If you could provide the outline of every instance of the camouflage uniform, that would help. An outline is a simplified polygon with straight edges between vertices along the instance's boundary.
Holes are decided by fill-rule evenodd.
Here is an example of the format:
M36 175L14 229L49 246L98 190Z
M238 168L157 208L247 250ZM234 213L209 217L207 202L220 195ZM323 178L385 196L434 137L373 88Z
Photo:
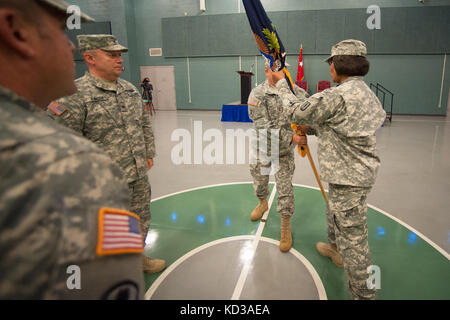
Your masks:
M290 216L294 215L294 196L292 182L292 178L295 170L294 155L294 144L292 144L292 137L294 132L291 128L290 123L286 115L282 111L282 104L276 90L266 81L254 88L249 96L248 103L249 116L253 121L254 126L257 136L257 140L253 142L251 147L255 155L257 155L256 163L250 163L250 171L254 181L254 188L256 196L260 199L266 199L269 193L269 174L263 170L270 171L271 165L277 165L274 161L278 157L278 167L273 169L276 170L275 177L278 194L277 203L278 201L277 210L281 215ZM271 154L272 138L278 138L271 133L277 133L279 141L278 148L278 153ZM305 98L306 92L299 87L295 86L296 95L300 98ZM266 147L261 147L261 141L267 141Z
M57 116L49 106L48 115L58 122L75 130L99 146L109 154L113 161L117 163L124 173L127 180L131 196L130 211L137 213L141 219L141 228L145 236L148 232L150 221L150 211L151 189L147 175L147 159L154 158L155 154L155 147L152 126L141 99L140 93L132 84L120 78L115 82L109 82L99 79L87 72L84 76L76 80L78 92L71 96L60 99L55 103L64 111Z
M99 211L103 207L127 209L129 199L121 171L101 149L72 131L51 121L42 110L0 86L0 286L0 299L90 299L115 298L117 292L127 293L129 298L140 298L143 294L143 283L141 253L135 253L104 255L97 252L100 231ZM70 275L66 272L69 265L78 265L81 271L81 289L69 290L66 283Z
M386 114L376 96L364 82L362 76L349 77L339 85L316 94L307 99L299 99L290 93L286 80L279 80L276 86L282 99L286 114L293 123L313 126L317 129L318 139L318 154L321 179L329 183L329 192L327 208L328 236L329 244L336 244L343 261L345 270L348 275L350 290L354 299L370 299L375 298L375 289L369 290L366 283L368 278L367 267L371 265L366 221L367 211L366 199L375 181L380 161L376 149L376 140L375 133L385 120ZM360 50L360 55L364 55L365 46L361 50L360 43L350 39L350 44L355 46L352 51ZM333 55L340 54L349 54L338 45L336 50L332 50Z

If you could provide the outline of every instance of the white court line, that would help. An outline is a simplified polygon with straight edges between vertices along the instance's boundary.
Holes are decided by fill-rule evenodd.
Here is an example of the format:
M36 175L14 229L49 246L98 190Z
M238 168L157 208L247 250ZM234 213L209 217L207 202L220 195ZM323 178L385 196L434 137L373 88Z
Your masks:
M450 261L450 254L440 247L430 239L420 232L411 226L399 219L395 217L383 210L375 206L368 204L368 208L369 207L395 221L411 231L417 235L425 241L444 256L446 258ZM298 184L293 184L294 186L298 186L312 189L319 190L320 192L320 188L316 187L314 187ZM328 190L324 190L327 191L328 193Z
M424 240L435 249L439 252L446 258L450 261L450 254L440 247L435 243L420 232L406 223L401 220L378 208L372 205L368 205L368 207L370 207L375 210L381 213L400 224L414 233Z
M152 285L147 291L144 297L145 300L149 300L159 286L172 271L181 264L192 256L201 251L215 245L226 242L237 240L251 240L255 236L249 235L239 236L224 238L207 243L190 251L181 257L172 264L154 281Z
M210 246L224 242L233 241L229 239L244 239L251 240L254 236L249 235L245 236L240 236L221 239L201 246L191 251L177 260L177 261L170 265L154 282L145 295L145 299L150 299L154 292L167 276L172 271L185 260L196 253ZM429 244L450 261L450 255L444 250L420 232L406 223L383 210L372 205L368 205L368 206L400 224L406 228L413 232ZM250 182L235 182L218 184L199 187L184 190L163 196L157 198L151 201L155 201L175 195L190 191L220 186L238 184L251 184L254 182ZM320 191L320 188L301 184L293 184L293 186L308 188ZM316 278L315 281L320 296L320 284L319 286ZM266 219L271 206L270 205L268 210L262 219ZM292 247L291 252L298 257ZM260 240L267 241L263 236ZM320 283L323 288L323 285L319 278ZM329 191L326 188L325 191Z
M192 188L183 190L173 193L158 197L150 201L152 202L166 198L172 196L187 192L203 189L211 188L214 187L231 185L242 184L253 184L253 182L247 182L238 182L222 183L218 184L210 185L205 186L197 187Z
M276 190L276 185L274 185L272 192L269 199L268 206L268 210L264 214L260 221L258 229L253 241L252 246L251 254L251 258L245 262L231 298L231 300L239 300L241 293L249 272L254 256L264 228L265 224L262 220L267 218L268 214L270 210L275 196Z
M291 248L289 252L291 253L304 264L307 269L311 275L318 291L320 301L321 300L327 300L327 299L326 291L320 277L317 272L313 266L300 252L293 248ZM276 240L270 238L262 237L261 240L274 244L278 247L280 242Z
M448 260L450 260L450 254L440 247L435 243L423 234L417 230L401 220L395 217L383 210L379 208L372 205L368 204L368 208L369 207L375 210L393 220L400 224L417 235L425 241L431 246L444 256ZM235 182L218 184L210 185L188 189L162 196L151 201L155 201L186 192L220 186L223 186L237 184L251 184L254 182L248 181L246 182ZM293 184L293 186L303 187L320 191L320 188L306 185L298 184ZM162 279L163 274L153 283L156 283L160 279ZM262 219L266 219L268 212L266 212ZM171 270L172 265L165 271ZM328 191L326 188L325 190L327 193ZM269 208L270 211L270 205Z
M199 252L216 245L227 242L243 240L254 240L255 236L249 235L245 235L243 236L236 236L224 238L207 243L203 245L192 250L177 260L166 269L155 281L152 285L147 291L144 298L146 300L150 300L153 295L161 283L166 279L169 274L185 261L191 257ZM326 292L323 284L317 272L310 262L301 254L293 248L288 252L290 252L298 259L303 263L312 277L319 295L319 300L327 300ZM261 236L260 240L266 242L274 244L278 246L279 245L279 241Z

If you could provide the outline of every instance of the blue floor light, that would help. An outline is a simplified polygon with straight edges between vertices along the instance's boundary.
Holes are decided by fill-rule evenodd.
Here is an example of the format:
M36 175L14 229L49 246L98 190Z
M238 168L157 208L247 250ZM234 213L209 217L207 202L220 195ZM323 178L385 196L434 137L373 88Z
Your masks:
M200 224L202 224L206 221L205 220L204 216L200 215L197 216L197 222Z
M408 240L409 243L414 244L415 244L417 237L418 236L414 233L412 231L409 235Z

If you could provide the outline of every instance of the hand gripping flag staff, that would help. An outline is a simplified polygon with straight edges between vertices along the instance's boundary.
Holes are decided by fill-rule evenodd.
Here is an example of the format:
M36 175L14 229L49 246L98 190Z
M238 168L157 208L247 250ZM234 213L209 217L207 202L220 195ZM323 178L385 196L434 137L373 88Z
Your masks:
M283 70L289 87L294 95L294 85L290 74L286 68L286 53L283 45L274 26L268 17L260 1L261 0L243 0L243 2L250 25L259 50L270 64L270 68L274 71L278 71ZM299 154L303 157L307 154L315 176L323 195L325 201L327 201L327 197L320 180L313 160L308 145L304 146L299 146L298 149ZM291 124L292 128L300 135L305 135L306 133L302 133L299 127L295 124Z

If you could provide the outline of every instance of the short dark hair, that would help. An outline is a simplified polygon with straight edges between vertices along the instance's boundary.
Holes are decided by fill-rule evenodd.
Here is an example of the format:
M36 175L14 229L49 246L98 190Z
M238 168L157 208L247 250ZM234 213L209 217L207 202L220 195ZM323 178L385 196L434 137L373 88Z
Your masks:
M328 62L329 64L334 63L334 67L338 75L353 76L365 76L369 72L370 64L368 60L364 56L346 55L336 55L331 58Z

